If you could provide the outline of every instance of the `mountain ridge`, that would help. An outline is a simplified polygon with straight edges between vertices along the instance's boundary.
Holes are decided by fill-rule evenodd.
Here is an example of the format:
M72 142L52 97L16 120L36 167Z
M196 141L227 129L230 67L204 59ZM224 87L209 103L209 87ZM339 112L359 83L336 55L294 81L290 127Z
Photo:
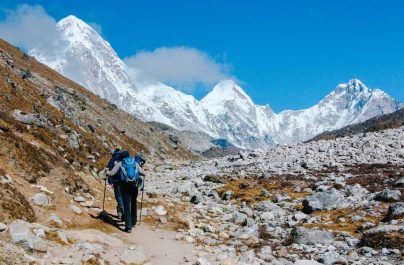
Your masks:
M70 16L57 22L64 39L62 43L67 43L61 50L60 54L53 58L47 58L45 53L35 50L28 52L39 60L82 85L93 92L109 100L128 112L147 122L155 121L166 124L176 129L206 133L213 138L226 139L237 147L251 149L261 149L277 144L287 144L305 141L324 131L336 129L380 115L392 112L400 108L401 104L380 90L371 90L356 79L351 80L346 84L341 84L322 100L310 108L302 110L275 112L268 106L256 105L240 86L233 80L225 80L218 83L211 92L199 101L193 97L155 80L150 79L139 69L129 69L117 55L108 42L104 40L98 33L83 21L73 16Z

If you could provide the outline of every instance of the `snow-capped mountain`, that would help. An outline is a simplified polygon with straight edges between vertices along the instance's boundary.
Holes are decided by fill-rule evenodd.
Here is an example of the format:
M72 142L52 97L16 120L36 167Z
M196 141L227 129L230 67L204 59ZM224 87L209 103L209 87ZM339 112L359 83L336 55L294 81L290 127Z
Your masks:
M222 138L239 147L257 149L272 145L277 143L284 144L304 141L324 131L337 129L347 125L360 122L372 117L392 112L399 109L401 105L381 90L370 90L358 80L352 80L345 84L338 85L336 89L317 104L308 109L296 111L284 111L278 114L274 113L270 107L256 105L237 83L232 80L224 80L217 84L209 94L199 101L192 96L183 93L158 81L150 79L139 69L128 68L111 47L96 31L83 21L73 16L68 16L58 22L57 26L62 34L64 47L60 47L59 53L55 56L47 56L46 51L35 49L28 52L40 61L82 85L86 88L118 105L122 109L146 121L154 121L166 124L179 130L185 130L205 133L214 138Z

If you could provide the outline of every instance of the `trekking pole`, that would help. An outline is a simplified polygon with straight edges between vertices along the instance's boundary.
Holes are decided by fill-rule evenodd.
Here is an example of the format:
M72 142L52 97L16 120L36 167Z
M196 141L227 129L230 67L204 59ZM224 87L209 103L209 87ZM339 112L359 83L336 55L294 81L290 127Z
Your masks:
M141 190L142 191L141 202L140 208L140 212L139 217L140 215L139 222L139 226L141 222L142 212L143 202L144 194L145 182L145 178L144 176L143 185L143 186Z
M106 193L106 185L107 181L105 178L104 182L105 184L104 185L104 189L103 202L102 211L104 212L105 201Z

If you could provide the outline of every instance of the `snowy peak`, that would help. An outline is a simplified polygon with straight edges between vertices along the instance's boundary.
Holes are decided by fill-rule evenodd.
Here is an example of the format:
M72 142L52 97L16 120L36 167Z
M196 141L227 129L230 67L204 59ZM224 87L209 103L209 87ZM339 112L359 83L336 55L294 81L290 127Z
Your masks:
M69 15L69 16L62 19L57 23L60 28L64 31L75 35L79 35L85 32L90 32L94 34L98 34L93 28L83 21L73 15Z
M204 97L201 101L201 104L216 114L223 114L227 111L226 105L230 103L239 107L247 112L255 106L253 102L249 96L245 92L234 80L229 79L227 80L223 80L216 85L211 92Z
M238 147L250 149L261 149L274 144L287 144L305 141L326 130L333 130L377 116L398 110L403 105L379 89L372 90L368 88L359 80L353 79L346 83L338 85L336 89L317 104L308 109L295 111L284 111L277 114L273 112L269 106L259 106L255 104L244 90L233 80L224 80L220 82L200 101L189 95L144 76L142 69L133 69L126 66L107 41L102 38L91 26L74 16L69 16L57 22L62 40L56 55L51 55L46 51L39 49L33 49L29 53L47 65L102 97L114 103L124 110L135 115L142 120L163 123L179 130L202 132L207 134L214 138L225 139Z
M335 91L337 93L341 93L346 92L350 94L357 94L361 93L365 94L373 92L372 91L372 90L365 86L360 80L356 79L352 79L348 81L348 83L338 85Z

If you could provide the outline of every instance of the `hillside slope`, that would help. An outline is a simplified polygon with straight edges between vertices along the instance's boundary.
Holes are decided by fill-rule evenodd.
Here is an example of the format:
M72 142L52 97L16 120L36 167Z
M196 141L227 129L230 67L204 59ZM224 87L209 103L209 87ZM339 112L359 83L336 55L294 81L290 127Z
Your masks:
M329 132L325 132L314 137L309 141L329 140L361 133L375 132L377 131L394 128L398 128L404 125L404 108L399 110L392 113L373 118L357 124L347 126L343 128Z
M151 164L162 163L167 159L191 159L195 157L192 153L172 142L166 135L161 133L155 128L138 120L52 70L3 41L0 41L0 79L1 83L0 102L0 175L7 175L21 183L11 194L24 194L19 202L10 202L24 205L28 205L24 199L33 194L35 190L30 184L50 185L62 192L65 188L71 194L86 192L94 194L93 188L99 187L93 177L104 167L112 150L117 147L125 148L132 153L142 152ZM0 204L0 216L3 221L16 217L34 221L36 217L34 211L22 209L18 213L20 207L9 207L3 200ZM90 182L86 182L87 177Z

